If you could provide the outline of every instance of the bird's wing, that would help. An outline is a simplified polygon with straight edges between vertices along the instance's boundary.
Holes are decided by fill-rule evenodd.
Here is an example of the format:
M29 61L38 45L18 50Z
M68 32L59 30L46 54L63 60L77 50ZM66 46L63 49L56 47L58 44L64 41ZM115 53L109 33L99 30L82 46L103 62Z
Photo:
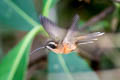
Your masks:
M96 41L98 37L103 35L105 33L101 32L95 32L93 33L82 36L76 37L76 43L79 45L84 44L93 43L95 39Z
M65 32L65 29L63 29L59 27L53 22L47 18L43 16L40 15L39 20L40 18L40 23L45 29L47 31L49 35L52 39L58 39L59 40L64 38L66 30Z
M77 30L76 25L79 19L79 15L77 14L73 17L73 20L72 24L69 29L63 41L63 43L68 43L72 41L72 39L75 35L77 31L76 32L76 28Z

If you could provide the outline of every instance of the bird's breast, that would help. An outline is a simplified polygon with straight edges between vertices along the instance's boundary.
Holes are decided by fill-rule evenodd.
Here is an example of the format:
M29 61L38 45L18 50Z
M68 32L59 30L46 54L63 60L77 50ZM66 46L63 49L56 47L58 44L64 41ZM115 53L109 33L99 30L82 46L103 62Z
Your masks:
M76 45L64 44L63 45L59 47L56 49L54 49L54 52L60 54L68 54L74 50L76 49Z

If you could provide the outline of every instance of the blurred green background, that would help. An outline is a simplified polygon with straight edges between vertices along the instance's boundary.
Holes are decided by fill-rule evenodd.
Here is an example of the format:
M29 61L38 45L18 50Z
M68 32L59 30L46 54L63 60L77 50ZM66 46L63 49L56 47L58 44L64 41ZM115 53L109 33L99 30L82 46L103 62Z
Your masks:
M120 1L118 0L100 0L102 1L96 0L1 0L0 3L0 80L119 80L120 76L119 77L120 68L119 70L120 64L120 42L120 33L119 35L120 29ZM79 48L82 50L80 53L86 53L91 54L96 58L99 60L93 60L82 57L77 53L73 52L67 55L59 55L44 49L30 56L30 52L39 47L45 44L45 43L48 38L48 34L40 24L39 19L39 15L41 14L47 17L54 22L56 22L58 25L63 27L64 29L68 29L74 15L77 14L80 16L80 20L78 26L80 33L101 32L106 32L104 33L106 34L93 44L84 45Z

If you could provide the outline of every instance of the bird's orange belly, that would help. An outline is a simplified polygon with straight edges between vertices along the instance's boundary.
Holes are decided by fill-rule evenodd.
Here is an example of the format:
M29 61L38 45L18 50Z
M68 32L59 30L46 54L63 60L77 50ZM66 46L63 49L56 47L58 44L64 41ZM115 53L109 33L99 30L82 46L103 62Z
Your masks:
M73 49L69 48L68 46L64 46L63 54L64 52L64 54L68 54L68 53L72 52Z
M62 54L68 54L77 48L75 47L77 46L71 46L71 48L68 44L64 44L63 47L59 48L54 50L55 53Z

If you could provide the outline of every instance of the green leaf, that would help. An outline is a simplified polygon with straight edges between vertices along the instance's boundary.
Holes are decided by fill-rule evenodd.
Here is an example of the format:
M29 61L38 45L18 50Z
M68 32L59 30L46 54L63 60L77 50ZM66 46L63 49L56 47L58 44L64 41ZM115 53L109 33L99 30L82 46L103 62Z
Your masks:
M0 6L2 6L0 13L0 23L7 25L5 24L11 25L9 26L8 27L20 30L20 29L23 30L28 30L32 28L33 27L35 27L20 43L9 52L8 51L8 55L4 57L0 64L0 80L23 80L27 69L28 60L30 45L31 47L32 40L35 35L39 31L43 33L44 33L44 35L48 36L44 29L35 21L37 21L37 17L36 19L34 12L35 14L35 12L32 7L33 7L32 0L25 0L27 1L21 0L17 0L13 1L9 0L2 0L0 4ZM10 26L14 26L15 27L10 27ZM47 11L46 8L45 11ZM30 27L27 27L28 26Z
M0 60L3 55L3 52L1 43L1 39L0 42Z
M32 41L32 40L36 34L37 34L40 29L41 28L37 27L35 28L30 32L29 33L20 43L9 52L7 56L5 56L5 58L1 61L0 66L0 80L23 80L23 79L25 75L26 70L28 61L28 57L30 48Z
M24 30L28 30L32 29L33 26L40 26L38 22L37 22L38 20L35 9L34 8L33 0L0 0L0 24L4 25L5 26L0 26L1 27L6 29L7 28L11 29Z
M58 0L43 0L43 5L44 3L43 8L43 15L47 17L50 9L54 7Z
M49 3L48 0L43 0L44 7L47 5L49 6L49 8L53 8L59 0L49 0ZM47 3L47 4L46 3ZM48 4L49 4L49 5Z
M92 71L92 70L86 61L77 55L77 53L73 53L75 52L66 55L56 54L51 52L49 55L49 59L48 60L49 62L48 67L49 65L48 71L49 69L49 73L48 77L49 76L48 80L99 80L98 77L95 72Z

